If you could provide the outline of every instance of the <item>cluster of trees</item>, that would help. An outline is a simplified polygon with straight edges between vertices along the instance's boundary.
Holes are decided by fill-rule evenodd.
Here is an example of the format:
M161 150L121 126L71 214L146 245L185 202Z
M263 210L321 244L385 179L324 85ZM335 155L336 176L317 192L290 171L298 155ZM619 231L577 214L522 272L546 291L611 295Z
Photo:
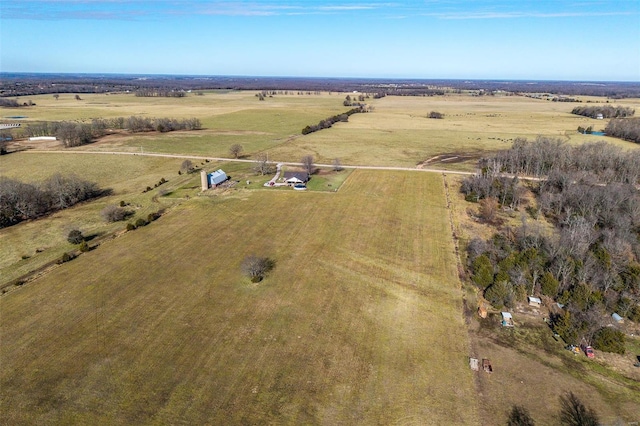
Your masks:
M174 97L178 98L187 96L185 92L181 90L166 89L152 88L142 88L135 91L134 93L136 97Z
M596 119L600 113L603 118L620 118L634 116L635 110L629 107L616 106L610 105L600 105L596 106L579 106L574 108L571 112L573 114L584 116Z
M302 129L301 133L304 135L315 132L319 130L325 129L330 127L337 122L347 122L349 116L358 113L367 112L368 110L365 105L358 105L357 107L349 110L343 114L335 115L326 119L322 120L316 125L309 125Z
M640 118L628 118L624 119L611 119L605 129L607 135L638 143L640 143Z
M476 238L468 244L468 257L472 280L484 290L485 298L496 307L510 306L532 294L543 295L565 305L563 312L552 319L554 330L569 343L577 343L584 339L591 342L602 327L607 314L615 312L640 322L640 194L636 187L640 173L639 152L629 153L603 143L572 147L560 141L540 138L536 142L516 141L512 149L482 162L481 173L464 181L460 189L470 201L481 200L481 213L488 205L518 208L522 201L523 190L517 177L505 177L502 172L529 174L546 178L532 185L538 207L529 206L527 210L533 215L542 214L555 225L555 232L550 234L528 224L524 216L521 227L503 229L486 241Z
M555 172L595 176L599 182L606 183L618 182L623 183L640 183L640 150L625 150L602 141L575 146L570 145L560 139L539 137L534 141L530 141L525 138L516 138L513 143L511 149L500 152L491 159L483 159L480 164L483 175L495 175L503 172L543 178Z
M37 218L55 211L67 208L82 201L108 194L109 190L100 189L96 183L83 180L76 176L72 175L65 176L60 174L56 174L38 184L31 184L8 178L0 178L0 228L10 226L25 220Z
M363 106L362 102L369 98L369 95L359 94L357 97L357 102L355 94L353 98L349 95L346 96L344 101L343 102L343 106L356 106L360 107Z

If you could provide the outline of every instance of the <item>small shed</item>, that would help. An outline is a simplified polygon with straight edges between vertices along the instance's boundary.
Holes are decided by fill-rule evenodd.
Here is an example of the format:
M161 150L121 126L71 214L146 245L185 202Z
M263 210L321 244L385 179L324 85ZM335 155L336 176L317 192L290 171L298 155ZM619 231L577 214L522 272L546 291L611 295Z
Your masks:
M218 185L226 181L228 178L226 174L223 170L219 169L207 175L207 177L208 183L210 187L214 188Z
M612 317L617 323L623 323L624 319L618 314L613 312Z
M530 296L531 297L527 297L529 305L535 307L540 308L542 303L541 299L536 297Z
M479 360L476 358L474 358L470 357L469 362L469 363L471 370L475 371L479 371Z
M511 313L507 312L501 312L502 319L502 323L501 321L503 327L513 327L514 325Z

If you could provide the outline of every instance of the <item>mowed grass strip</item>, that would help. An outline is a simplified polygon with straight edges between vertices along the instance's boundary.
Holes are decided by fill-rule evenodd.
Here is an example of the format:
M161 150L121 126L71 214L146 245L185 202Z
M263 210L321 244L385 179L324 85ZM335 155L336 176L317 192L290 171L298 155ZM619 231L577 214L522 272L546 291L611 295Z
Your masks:
M0 299L1 330L0 411L10 424L50 423L225 424L479 424L473 382L467 363L468 347L441 177L437 175L355 170L337 194L250 190L245 196L191 199L153 224L126 235L78 258L40 279ZM239 263L252 252L276 260L276 269L262 282L254 285L240 275Z

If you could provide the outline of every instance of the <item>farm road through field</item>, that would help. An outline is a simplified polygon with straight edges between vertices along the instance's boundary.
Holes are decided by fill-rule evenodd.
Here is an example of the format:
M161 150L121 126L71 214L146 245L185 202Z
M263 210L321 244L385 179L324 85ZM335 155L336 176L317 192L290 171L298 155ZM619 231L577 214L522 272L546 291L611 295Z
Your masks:
M187 155L135 152L101 151L58 151L36 150L27 150L26 153L34 153L43 154L52 153L75 154L94 154L117 155L147 156L154 157L177 158L202 160L236 162L253 163L256 160L242 159L234 159L218 157L199 156ZM447 173L463 175L474 175L474 172L456 171L442 169L428 168L419 168L384 166L354 165L340 165L346 169L384 170L395 171L412 171L438 173ZM271 161L270 163L294 166L302 166L302 163L293 162ZM331 164L314 164L318 167L335 167Z

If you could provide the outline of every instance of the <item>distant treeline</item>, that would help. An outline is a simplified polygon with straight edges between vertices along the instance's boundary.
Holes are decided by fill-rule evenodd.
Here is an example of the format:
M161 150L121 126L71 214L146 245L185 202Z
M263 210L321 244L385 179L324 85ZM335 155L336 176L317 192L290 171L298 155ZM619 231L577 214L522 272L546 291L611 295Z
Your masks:
M315 132L319 130L325 129L330 127L337 122L347 122L349 116L354 114L369 111L365 105L358 105L358 107L349 110L343 114L335 115L326 119L320 121L317 125L313 125L307 126L303 128L301 133L304 135Z
M8 178L0 177L0 228L10 226L25 220L34 219L56 211L70 207L80 202L110 193L110 190L101 190L96 183L83 180L74 175L66 176L55 174L40 184L31 184Z
M603 118L620 118L634 116L635 110L629 107L606 105L599 105L597 106L580 106L576 107L572 110L572 114L584 116L596 119L601 114Z
M165 132L180 130L198 130L202 129L200 120L196 118L186 119L137 117L133 116L128 118L121 117L110 119L93 119L91 123L61 122L43 122L26 125L22 130L25 137L54 136L61 141L67 147L79 146L91 142L95 139L103 136L111 130L126 130L133 133L154 131Z
M518 138L511 149L481 162L481 174L464 180L461 190L469 200L479 200L481 218L490 221L500 206L514 208L528 204L527 211L531 216L544 215L555 227L555 232L551 233L527 222L525 217L521 226L499 228L493 237L487 240L475 238L468 245L468 258L472 281L484 290L484 297L497 308L513 307L516 302L526 302L526 295L542 295L564 305L563 311L551 315L551 326L567 343L594 342L613 312L640 322L640 241L637 236L640 225L640 194L636 188L640 175L640 150L629 151L601 142L579 146L571 146L560 140L540 138L533 142ZM503 172L525 174L545 177L539 183L531 183L536 200L534 205L524 201L524 191L517 178L504 177ZM596 349L611 350L603 344Z
M156 89L162 91L192 91L216 89L267 91L338 92L346 93L355 91L367 93L385 93L389 95L406 95L429 96L452 90L483 90L489 92L498 90L513 93L551 93L567 96L583 95L619 98L640 97L640 84L631 82L610 82L594 83L555 81L446 80L398 79L316 78L204 76L144 76L134 75L104 76L98 75L0 73L0 97L53 93L79 93L134 92L144 89Z
M605 133L609 136L617 137L619 138L637 143L640 143L640 118L627 118L623 119L611 119L605 129Z
M140 89L135 91L135 96L140 97L174 97L178 98L187 96L185 92L180 90L165 90L150 88L146 88L144 89Z

